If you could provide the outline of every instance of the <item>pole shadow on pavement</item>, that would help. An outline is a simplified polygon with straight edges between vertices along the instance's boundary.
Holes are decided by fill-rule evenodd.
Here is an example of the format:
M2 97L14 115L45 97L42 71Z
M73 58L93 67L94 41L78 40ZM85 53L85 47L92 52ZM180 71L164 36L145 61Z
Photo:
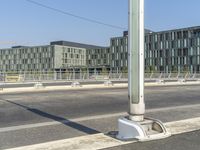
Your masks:
M72 128L85 133L88 134L95 134L100 133L100 132L96 130L83 125L76 122L70 121L70 120L59 116L53 115L49 113L39 110L40 109L31 108L21 104L8 100L4 100L6 99L2 100L3 101L16 105L23 108L24 109L38 115L42 117L48 118L61 123Z

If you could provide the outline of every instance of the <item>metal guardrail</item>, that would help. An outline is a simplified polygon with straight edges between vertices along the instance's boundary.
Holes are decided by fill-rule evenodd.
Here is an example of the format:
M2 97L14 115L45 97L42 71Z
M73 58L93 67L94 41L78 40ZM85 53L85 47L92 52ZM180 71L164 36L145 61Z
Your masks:
M40 82L49 81L97 81L116 80L127 80L128 78L128 73L126 72L82 72L70 71L72 72L66 71L62 71L58 72L36 72L38 73L33 72L13 73L9 73L3 72L5 73L0 73L0 83L10 83L18 82L16 83L27 82L37 82L42 81ZM145 79L146 81L151 80L149 81L156 80L200 80L200 73L192 73L192 74L187 72L183 73L165 73L154 72L150 73L145 73Z

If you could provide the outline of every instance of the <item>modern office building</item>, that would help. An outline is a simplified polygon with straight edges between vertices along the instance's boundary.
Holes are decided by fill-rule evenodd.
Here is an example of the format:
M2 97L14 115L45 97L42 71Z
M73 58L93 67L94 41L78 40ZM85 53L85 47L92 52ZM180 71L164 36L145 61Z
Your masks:
M110 62L111 68L111 69L117 71L117 72L122 71L127 71L128 69L128 31L124 31L123 36L121 37L114 37L110 39L110 48L111 54L110 52L111 58ZM145 33L147 34L148 33L152 33L152 31L148 30L145 29Z
M200 71L200 26L196 27L193 27L178 29L164 31L158 32L154 32L147 30L145 34L145 71L150 72L150 71L165 72L190 72L192 73ZM128 40L127 32L126 31L123 37L111 38L111 68L115 70L122 70L128 66L127 61L127 48L128 44L127 40Z
M69 69L74 67L78 69L82 69L80 68L91 70L100 70L100 71L104 68L109 69L110 65L110 49L109 47L105 47L92 45L85 44L72 42L64 41L59 41L55 42L51 42L51 45L57 45L74 47L79 48L83 50L84 50L84 65L80 64L78 64L74 66L65 65L63 68L65 71L65 69ZM74 58L78 61L80 58L78 57ZM67 55L66 53L65 55Z
M165 72L192 72L190 73L199 72L200 70L200 27L189 27L191 28L187 28L171 30L159 32L154 32L146 34L145 39L145 66L146 70L158 71Z
M90 70L111 70L120 72L128 70L128 33L129 32L125 31L123 37L115 37L110 39L110 47L104 47L84 44L65 41L61 41L51 42L50 45L42 46L35 46L31 47L21 46L13 47L9 49L0 49L0 71L52 71L72 69L77 69L86 68ZM196 27L193 27L178 29L163 31L159 32L155 32L148 30L145 31L145 71L148 72L154 71L159 72L200 72L200 26Z
M128 36L127 32L124 32L124 36L122 37L117 37L111 38L110 43L110 54L111 58L110 61L110 65L111 69L118 72L119 71L123 71L127 70L128 64Z
M34 47L19 46L13 47L9 49L1 49L0 52L0 71L3 72L7 71L11 72L11 71L15 72L26 71L52 71L69 68L82 67L86 67L86 49L84 48L62 45L61 45L54 43L49 44L51 45L41 46L32 46Z
M62 70L63 71L71 69L75 69L88 68L88 65L91 69L94 68L98 68L102 66L108 67L109 63L109 55L104 55L109 53L109 48L90 45L72 42L64 41L56 41L49 44L51 45L39 46L17 46L7 49L0 49L0 72L17 72L30 71L34 72L47 71L58 71ZM90 61L85 59L90 58Z
M100 48L87 49L87 53L86 57L87 63L87 68L90 70L97 70L101 71L103 69L110 70L110 48L108 47L98 47Z
M0 70L1 72L8 71L6 72L17 71L33 71L52 70L54 67L54 58L55 54L54 51L55 47L53 46L43 46L29 47L21 46L17 46L9 49L1 49L0 52Z

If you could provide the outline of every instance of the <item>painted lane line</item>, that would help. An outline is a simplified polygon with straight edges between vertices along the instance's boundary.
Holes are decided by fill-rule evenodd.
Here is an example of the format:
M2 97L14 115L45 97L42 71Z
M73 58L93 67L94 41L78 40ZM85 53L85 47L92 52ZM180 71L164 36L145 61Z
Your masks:
M67 139L55 141L44 143L27 146L10 149L7 150L66 150L64 149L71 150L86 150L90 149L91 150L95 150L107 148L124 145L127 144L134 143L137 141L130 141L128 142L120 141L111 137L104 135L106 134L100 133L99 134L89 135L78 137ZM199 118L195 118L184 120L166 123L164 124L167 126L167 130L171 131L172 135L180 134L181 133L185 133L193 131L200 130L200 116Z
M21 130L35 128L48 126L59 125L65 123L69 123L70 120L72 122L78 122L94 120L110 118L114 117L118 117L127 115L127 113L125 112L121 112L119 113L107 114L103 115L91 116L87 117L83 117L71 119L69 119L69 121L61 121L63 122L54 121L39 123L23 125L7 127L3 128L0 128L0 133L5 132L7 132ZM158 112L163 112L168 111L184 109L195 108L199 108L200 106L200 104L194 104L194 105L176 106L170 107L158 108L154 109L150 109L145 112L149 113Z
M61 140L50 142L39 144L22 147L10 149L7 150L94 150L106 148L122 145L125 143L105 135L103 133L99 133L99 134L90 135L73 138L69 139ZM127 144L132 142L125 142Z
M160 108L150 109L146 111L147 113L158 112L167 111L171 110L175 110L178 109L176 110L181 109L186 109L200 107L200 104L191 104L193 105L188 105L178 106L166 107Z
M24 125L14 126L2 128L0 128L0 133L5 132L15 131L20 130L34 128L41 127L50 126L64 124L71 122L76 122L87 121L97 119L108 118L124 115L126 115L126 113L116 113L114 114L102 115L96 116L84 117L72 119L69 119L69 121L65 120L67 121L63 121L57 122L59 121L53 121L40 123L30 124Z
M173 134L171 135L175 135L185 133L194 131L199 130L200 130L200 118L196 118L194 119L190 119L179 121L177 121L166 123L166 126L169 130L170 128L170 132Z

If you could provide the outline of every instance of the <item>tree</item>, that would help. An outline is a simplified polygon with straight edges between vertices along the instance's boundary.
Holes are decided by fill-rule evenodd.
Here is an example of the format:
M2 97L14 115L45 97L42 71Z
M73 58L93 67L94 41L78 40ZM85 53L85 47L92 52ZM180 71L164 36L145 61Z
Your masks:
M145 70L145 73L150 73L151 71L150 66L147 66Z
M122 73L128 73L128 67L123 67L122 69Z
M177 73L178 72L177 67L178 66L172 66L172 70L171 68L172 72L173 73Z
M150 72L155 72L155 66L151 65L153 66L150 66Z
M188 73L189 72L189 68L186 64L183 69L184 74L185 73Z
M108 71L106 67L103 67L102 70L102 75L108 75Z

